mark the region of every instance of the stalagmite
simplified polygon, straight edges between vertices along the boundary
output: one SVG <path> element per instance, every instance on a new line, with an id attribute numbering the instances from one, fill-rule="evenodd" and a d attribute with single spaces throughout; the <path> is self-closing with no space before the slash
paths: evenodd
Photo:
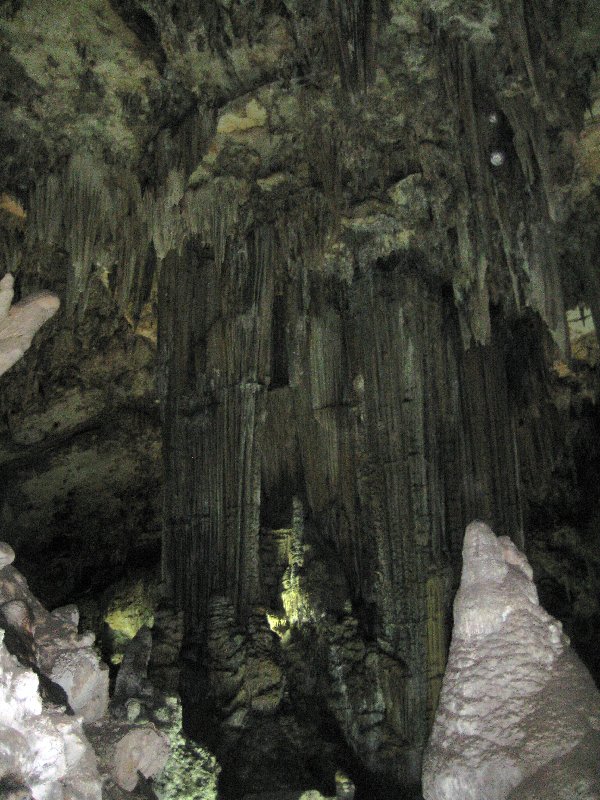
<path id="1" fill-rule="evenodd" d="M 423 765 L 423 792 L 425 800 L 495 800 L 551 797 L 596 800 L 600 797 L 600 695 L 590 675 L 571 649 L 560 624 L 540 607 L 529 563 L 508 537 L 496 537 L 490 528 L 480 521 L 469 524 L 464 539 L 462 580 L 454 605 L 454 632 L 438 709 Z"/>

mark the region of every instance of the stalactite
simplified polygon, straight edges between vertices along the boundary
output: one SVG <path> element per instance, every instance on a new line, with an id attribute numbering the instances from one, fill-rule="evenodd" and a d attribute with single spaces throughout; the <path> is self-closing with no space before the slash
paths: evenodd
<path id="1" fill-rule="evenodd" d="M 67 251 L 71 266 L 67 279 L 67 311 L 85 311 L 91 274 L 95 269 L 107 286 L 114 289 L 117 302 L 129 313 L 131 303 L 138 306 L 141 298 L 155 279 L 148 269 L 157 270 L 169 251 L 180 250 L 185 237 L 206 226 L 211 214 L 193 203 L 194 192 L 186 193 L 188 177 L 200 160 L 215 126 L 214 113 L 202 108 L 185 119 L 176 131 L 163 131 L 152 145 L 154 183 L 143 188 L 133 171 L 120 172 L 99 162 L 83 151 L 74 153 L 68 163 L 39 182 L 30 193 L 23 248 L 27 252 L 38 247 L 56 247 Z M 222 235 L 213 230 L 208 239 L 223 250 Z M 218 192 L 221 202 L 221 212 L 226 215 L 227 202 Z M 231 226 L 224 220 L 224 226 L 229 230 Z"/>
<path id="2" fill-rule="evenodd" d="M 209 599 L 214 594 L 228 595 L 242 618 L 259 598 L 259 540 L 261 427 L 264 416 L 265 389 L 270 360 L 270 332 L 274 266 L 273 237 L 271 229 L 256 229 L 247 240 L 232 242 L 216 208 L 212 208 L 212 220 L 204 226 L 204 234 L 213 242 L 210 251 L 199 237 L 186 244 L 181 255 L 172 250 L 163 267 L 163 287 L 167 300 L 161 338 L 166 342 L 165 361 L 168 370 L 161 380 L 167 430 L 167 479 L 172 489 L 167 498 L 167 526 L 164 551 L 167 575 L 179 604 L 184 602 L 189 625 L 204 627 Z"/>
<path id="3" fill-rule="evenodd" d="M 67 308 L 72 310 L 77 306 L 85 303 L 89 278 L 95 260 L 113 221 L 111 199 L 104 182 L 103 170 L 86 157 L 74 156 L 70 161 L 66 174 L 66 184 L 61 202 L 64 239 L 71 260 L 72 270 L 67 283 Z"/>
<path id="4" fill-rule="evenodd" d="M 27 243 L 31 246 L 38 244 L 61 244 L 62 226 L 62 208 L 61 204 L 62 198 L 61 194 L 64 176 L 56 174 L 50 174 L 43 182 L 34 188 L 30 194 L 28 223 L 26 231 Z"/>
<path id="5" fill-rule="evenodd" d="M 23 250 L 22 235 L 19 230 L 0 228 L 0 270 L 3 275 L 9 272 L 14 275 L 19 269 L 21 263 Z"/>
<path id="6" fill-rule="evenodd" d="M 338 0 L 327 0 L 327 7 L 331 26 L 329 46 L 332 52 L 332 61 L 336 63 L 342 86 L 348 91 L 364 90 L 372 80 L 374 75 L 377 26 L 377 15 L 376 4 L 371 0 L 352 0 L 345 2 Z"/>
<path id="7" fill-rule="evenodd" d="M 521 52 L 527 82 L 522 86 L 512 85 L 497 92 L 496 103 L 510 126 L 512 137 L 505 145 L 514 149 L 504 154 L 504 164 L 490 168 L 490 154 L 486 149 L 489 102 L 485 100 L 488 68 L 483 56 L 468 39 L 453 38 L 446 32 L 439 33 L 442 74 L 447 95 L 458 111 L 456 136 L 461 149 L 464 172 L 455 222 L 459 248 L 450 242 L 451 250 L 457 250 L 459 266 L 453 281 L 457 306 L 462 309 L 463 341 L 485 344 L 490 338 L 489 307 L 493 280 L 501 284 L 502 272 L 512 288 L 512 300 L 516 310 L 532 305 L 546 322 L 564 353 L 568 349 L 554 224 L 561 215 L 561 189 L 557 189 L 556 164 L 552 162 L 548 137 L 549 120 L 556 117 L 555 103 L 531 54 L 523 7 L 520 1 L 508 5 L 506 11 L 507 38 L 516 37 L 515 47 Z M 536 95 L 545 97 L 544 103 L 536 102 Z"/>
<path id="8" fill-rule="evenodd" d="M 439 575 L 431 575 L 427 580 L 426 592 L 427 596 L 427 670 L 429 686 L 427 699 L 429 724 L 432 725 L 439 698 L 446 660 L 446 644 L 444 596 Z"/>
<path id="9" fill-rule="evenodd" d="M 224 264 L 228 242 L 237 236 L 246 227 L 240 217 L 240 208 L 247 197 L 240 185 L 234 178 L 221 178 L 197 189 L 187 192 L 182 205 L 182 218 L 190 235 L 200 235 L 206 244 L 213 248 L 217 270 L 220 272 Z"/>

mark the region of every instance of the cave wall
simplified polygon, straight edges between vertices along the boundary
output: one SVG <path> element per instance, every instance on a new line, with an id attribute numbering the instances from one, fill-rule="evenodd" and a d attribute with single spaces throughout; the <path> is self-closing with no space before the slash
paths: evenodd
<path id="1" fill-rule="evenodd" d="M 32 586 L 53 606 L 100 591 L 119 579 L 126 569 L 135 569 L 160 558 L 162 471 L 159 414 L 154 383 L 156 344 L 144 337 L 134 335 L 125 321 L 115 316 L 115 301 L 99 288 L 90 299 L 88 319 L 79 324 L 62 316 L 38 339 L 26 362 L 15 367 L 2 381 L 1 399 L 0 450 L 2 528 L 23 561 Z M 37 286 L 24 270 L 20 271 L 21 287 Z"/>
<path id="2" fill-rule="evenodd" d="M 508 384 L 509 351 L 518 349 L 518 318 L 535 310 L 558 349 L 568 350 L 560 274 L 557 221 L 564 216 L 568 185 L 564 166 L 572 157 L 553 133 L 554 126 L 575 130 L 580 111 L 576 92 L 563 104 L 550 85 L 549 44 L 558 23 L 510 5 L 503 15 L 476 8 L 468 23 L 433 7 L 426 22 L 435 52 L 410 89 L 443 108 L 441 118 L 426 111 L 410 125 L 402 120 L 404 163 L 393 184 L 375 188 L 378 163 L 356 180 L 343 154 L 344 101 L 354 103 L 354 136 L 369 134 L 372 150 L 381 142 L 371 116 L 380 84 L 362 94 L 350 83 L 335 101 L 335 123 L 319 108 L 318 155 L 310 138 L 304 142 L 304 157 L 317 159 L 317 187 L 327 202 L 315 220 L 314 202 L 290 211 L 274 188 L 291 180 L 288 173 L 250 183 L 246 165 L 224 159 L 229 137 L 257 152 L 256 171 L 264 162 L 265 137 L 281 108 L 276 90 L 257 95 L 218 117 L 214 144 L 218 159 L 203 158 L 200 190 L 215 215 L 163 273 L 164 354 L 167 473 L 167 535 L 164 553 L 165 576 L 188 614 L 189 629 L 198 638 L 210 623 L 210 596 L 228 596 L 241 627 L 269 593 L 261 584 L 261 545 L 273 530 L 289 528 L 294 498 L 301 502 L 303 521 L 300 549 L 310 555 L 291 557 L 281 580 L 283 608 L 289 617 L 292 591 L 297 593 L 290 626 L 307 629 L 293 647 L 322 649 L 325 678 L 318 690 L 343 735 L 363 764 L 392 784 L 414 784 L 444 665 L 448 612 L 455 583 L 462 529 L 471 517 L 484 518 L 522 543 L 531 476 L 551 472 L 559 445 L 530 401 L 523 410 Z M 366 670 L 367 654 L 376 676 L 381 658 L 395 662 L 396 691 L 378 718 L 360 725 L 360 705 L 378 708 Z M 217 185 L 228 190 L 235 175 L 239 189 L 235 219 L 214 195 Z M 315 227 L 322 240 L 299 246 L 297 226 Z M 270 587 L 270 614 L 281 613 Z M 540 352 L 530 365 L 533 375 L 544 361 Z M 405 27 L 398 38 L 417 46 Z M 404 55 L 404 88 L 412 66 Z M 335 628 L 340 623 L 354 630 L 342 636 Z M 341 677 L 327 666 L 338 658 Z M 199 298 L 185 313 L 188 297 Z"/>
<path id="3" fill-rule="evenodd" d="M 219 272 L 214 259 L 193 240 L 179 258 L 166 258 L 161 292 L 166 394 L 164 418 L 167 487 L 164 574 L 196 638 L 210 626 L 210 597 L 228 596 L 243 625 L 258 606 L 277 614 L 282 602 L 260 581 L 278 581 L 261 561 L 260 542 L 291 525 L 294 499 L 300 500 L 304 532 L 299 550 L 311 549 L 310 566 L 299 556 L 297 592 L 306 595 L 299 625 L 314 628 L 304 645 L 335 652 L 334 620 L 345 614 L 362 620 L 354 639 L 372 642 L 371 661 L 389 660 L 400 678 L 376 722 L 354 729 L 360 703 L 368 705 L 370 674 L 358 658 L 360 676 L 343 704 L 332 699 L 332 684 L 323 691 L 340 726 L 369 767 L 403 783 L 418 781 L 418 751 L 424 742 L 444 667 L 450 605 L 465 522 L 476 515 L 494 521 L 498 529 L 522 536 L 522 514 L 513 422 L 508 400 L 501 330 L 492 344 L 464 349 L 453 299 L 440 283 L 425 282 L 413 263 L 413 254 L 396 255 L 355 275 L 350 285 L 313 273 L 280 287 L 278 305 L 285 310 L 273 315 L 273 270 L 253 260 L 274 248 L 248 247 L 248 267 L 240 281 L 240 258 Z M 279 339 L 285 361 L 285 369 L 274 361 L 273 343 Z M 233 276 L 241 289 L 237 306 L 231 302 Z M 382 754 L 385 742 L 395 737 L 395 747 Z"/>

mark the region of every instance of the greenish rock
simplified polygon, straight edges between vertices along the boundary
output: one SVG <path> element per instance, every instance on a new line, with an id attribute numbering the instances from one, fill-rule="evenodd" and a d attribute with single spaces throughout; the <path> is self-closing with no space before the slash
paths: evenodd
<path id="1" fill-rule="evenodd" d="M 182 731 L 182 711 L 180 699 L 172 696 L 167 698 L 163 709 L 156 714 L 158 724 L 162 732 L 168 736 L 171 749 L 170 756 L 164 769 L 155 780 L 153 786 L 154 791 L 159 800 L 217 800 L 217 781 L 220 769 L 215 758 L 205 749 L 188 739 Z"/>

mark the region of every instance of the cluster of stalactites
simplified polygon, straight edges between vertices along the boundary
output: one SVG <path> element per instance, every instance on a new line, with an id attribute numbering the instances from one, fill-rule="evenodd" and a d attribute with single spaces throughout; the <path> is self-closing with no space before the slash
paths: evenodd
<path id="1" fill-rule="evenodd" d="M 200 217 L 206 220 L 218 218 L 224 204 L 203 196 L 203 209 L 187 189 L 188 177 L 203 152 L 214 125 L 214 118 L 202 109 L 184 122 L 178 132 L 163 131 L 154 143 L 153 168 L 156 184 L 142 186 L 134 171 L 109 165 L 87 152 L 75 152 L 67 163 L 38 182 L 30 191 L 22 231 L 0 231 L 0 257 L 6 271 L 17 271 L 25 254 L 35 252 L 36 256 L 56 250 L 65 252 L 69 266 L 66 278 L 66 309 L 68 313 L 85 311 L 93 276 L 99 278 L 110 290 L 123 308 L 137 314 L 156 284 L 156 275 L 150 274 L 171 249 L 180 249 L 186 226 L 191 229 L 201 227 Z M 207 235 L 210 225 L 204 224 Z M 199 220 L 190 221 L 194 214 Z M 212 227 L 220 227 L 217 220 Z"/>
<path id="2" fill-rule="evenodd" d="M 528 305 L 538 312 L 564 353 L 568 347 L 557 237 L 568 203 L 569 153 L 555 131 L 577 127 L 576 111 L 563 102 L 554 73 L 542 69 L 543 51 L 553 48 L 549 19 L 540 12 L 540 4 L 507 3 L 496 13 L 492 36 L 486 44 L 476 38 L 477 25 L 472 21 L 472 29 L 448 22 L 440 5 L 432 2 L 438 25 L 438 53 L 446 94 L 456 114 L 458 148 L 462 155 L 462 165 L 456 173 L 457 187 L 456 237 L 450 245 L 456 265 L 454 284 L 456 304 L 462 313 L 464 342 L 489 343 L 491 331 L 489 313 L 491 296 L 502 286 L 503 302 L 512 312 L 521 313 Z M 508 66 L 497 65 L 492 82 L 490 65 L 500 56 Z"/>

